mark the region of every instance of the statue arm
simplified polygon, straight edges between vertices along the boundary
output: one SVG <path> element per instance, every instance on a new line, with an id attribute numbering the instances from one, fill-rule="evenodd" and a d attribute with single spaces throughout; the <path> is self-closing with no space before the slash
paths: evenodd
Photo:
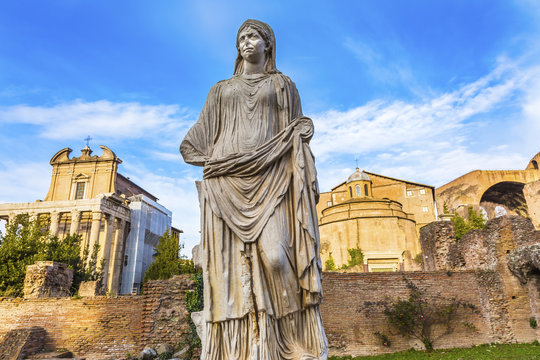
<path id="1" fill-rule="evenodd" d="M 210 90 L 205 104 L 198 120 L 189 130 L 180 146 L 180 150 L 185 162 L 197 166 L 204 166 L 211 155 L 212 150 L 213 138 L 215 132 L 214 128 L 218 118 L 217 99 L 219 82 Z"/>

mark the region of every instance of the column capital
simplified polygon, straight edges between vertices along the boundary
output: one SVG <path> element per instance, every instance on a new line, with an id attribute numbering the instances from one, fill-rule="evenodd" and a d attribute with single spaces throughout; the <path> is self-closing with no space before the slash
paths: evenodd
<path id="1" fill-rule="evenodd" d="M 57 222 L 59 220 L 60 214 L 59 212 L 55 211 L 51 212 L 50 213 L 51 221 Z"/>
<path id="2" fill-rule="evenodd" d="M 81 211 L 77 210 L 73 210 L 71 211 L 72 217 L 72 221 L 79 221 L 81 217 Z"/>
<path id="3" fill-rule="evenodd" d="M 103 213 L 100 211 L 93 211 L 92 214 L 92 220 L 101 220 Z"/>

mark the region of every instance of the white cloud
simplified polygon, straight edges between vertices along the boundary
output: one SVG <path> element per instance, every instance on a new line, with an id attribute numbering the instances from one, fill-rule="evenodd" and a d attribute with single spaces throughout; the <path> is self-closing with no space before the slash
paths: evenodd
<path id="1" fill-rule="evenodd" d="M 8 160 L 0 161 L 0 202 L 4 203 L 31 202 L 39 199 L 43 200 L 45 197 L 49 188 L 51 177 L 51 166 L 46 162 L 35 162 L 19 163 Z"/>
<path id="2" fill-rule="evenodd" d="M 158 135 L 177 134 L 188 124 L 193 115 L 187 110 L 175 105 L 144 105 L 136 102 L 116 103 L 105 100 L 90 102 L 77 100 L 72 102 L 59 104 L 52 107 L 19 105 L 0 107 L 0 120 L 7 123 L 31 124 L 39 126 L 42 136 L 49 139 L 79 139 L 89 134 L 106 138 L 135 138 L 150 137 Z"/>
<path id="3" fill-rule="evenodd" d="M 473 169 L 505 168 L 509 169 L 518 168 L 528 158 L 520 154 L 520 150 L 505 144 L 496 143 L 484 148 L 473 150 L 477 136 L 474 132 L 480 128 L 484 131 L 503 132 L 512 125 L 520 128 L 519 136 L 524 139 L 530 137 L 536 140 L 540 130 L 540 88 L 537 84 L 540 72 L 538 68 L 521 69 L 508 61 L 501 60 L 496 68 L 489 74 L 471 83 L 463 85 L 454 91 L 433 96 L 425 96 L 421 102 L 409 103 L 402 101 L 385 102 L 376 101 L 345 111 L 332 110 L 313 116 L 316 132 L 312 142 L 312 148 L 318 160 L 321 188 L 326 191 L 346 179 L 348 175 L 336 170 L 352 165 L 355 157 L 360 156 L 360 166 L 369 166 L 368 170 L 413 181 L 426 182 L 438 186 Z M 510 103 L 523 107 L 524 116 L 502 125 L 497 125 L 479 118 L 479 115 L 495 114 Z M 513 145 L 519 145 L 521 140 L 507 136 Z M 345 165 L 343 159 L 348 159 Z"/>

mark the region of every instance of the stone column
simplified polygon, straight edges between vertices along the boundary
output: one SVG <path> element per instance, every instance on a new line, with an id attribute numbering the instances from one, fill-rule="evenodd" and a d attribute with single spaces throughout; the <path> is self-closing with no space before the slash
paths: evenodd
<path id="1" fill-rule="evenodd" d="M 50 224 L 49 231 L 52 236 L 56 236 L 58 232 L 58 230 L 60 215 L 58 212 L 55 211 L 50 213 Z"/>
<path id="2" fill-rule="evenodd" d="M 29 220 L 33 222 L 37 221 L 38 219 L 38 214 L 36 213 L 30 213 L 29 216 Z"/>
<path id="3" fill-rule="evenodd" d="M 7 224 L 5 225 L 9 225 L 11 224 L 15 221 L 17 214 L 15 213 L 9 213 L 8 218 Z"/>
<path id="4" fill-rule="evenodd" d="M 118 294 L 120 289 L 121 275 L 123 263 L 124 244 L 126 228 L 129 223 L 121 219 L 117 218 L 116 221 L 116 231 L 113 242 L 111 251 L 110 256 L 108 279 L 107 287 L 111 293 Z"/>
<path id="5" fill-rule="evenodd" d="M 110 214 L 105 214 L 106 218 L 105 227 L 105 238 L 100 247 L 99 252 L 98 260 L 98 264 L 104 264 L 102 269 L 103 273 L 103 283 L 107 289 L 106 290 L 110 290 L 108 286 L 109 264 L 111 260 L 111 246 L 115 221 L 115 217 Z"/>
<path id="6" fill-rule="evenodd" d="M 95 244 L 99 244 L 100 225 L 101 225 L 102 212 L 101 211 L 97 211 L 92 213 L 92 221 L 90 234 L 90 238 L 88 248 L 88 254 L 89 252 L 88 260 L 90 260 Z"/>
<path id="7" fill-rule="evenodd" d="M 80 211 L 74 210 L 70 213 L 72 214 L 70 229 L 70 235 L 73 235 L 78 233 L 80 223 L 81 213 Z"/>

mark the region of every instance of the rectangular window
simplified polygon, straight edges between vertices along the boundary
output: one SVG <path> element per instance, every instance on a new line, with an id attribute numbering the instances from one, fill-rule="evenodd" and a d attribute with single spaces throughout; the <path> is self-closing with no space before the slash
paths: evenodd
<path id="1" fill-rule="evenodd" d="M 425 193 L 425 189 L 420 189 L 419 193 L 422 195 L 425 195 L 426 191 Z"/>
<path id="2" fill-rule="evenodd" d="M 75 200 L 83 199 L 84 198 L 85 184 L 84 182 L 77 182 L 76 185 Z"/>
<path id="3" fill-rule="evenodd" d="M 409 190 L 406 192 L 407 196 L 413 196 L 413 192 L 410 190 Z"/>
<path id="4" fill-rule="evenodd" d="M 332 201 L 328 201 L 327 204 L 327 206 L 332 206 Z"/>
<path id="5" fill-rule="evenodd" d="M 423 206 L 422 209 L 423 212 L 426 213 L 429 211 L 428 207 L 427 206 Z"/>

